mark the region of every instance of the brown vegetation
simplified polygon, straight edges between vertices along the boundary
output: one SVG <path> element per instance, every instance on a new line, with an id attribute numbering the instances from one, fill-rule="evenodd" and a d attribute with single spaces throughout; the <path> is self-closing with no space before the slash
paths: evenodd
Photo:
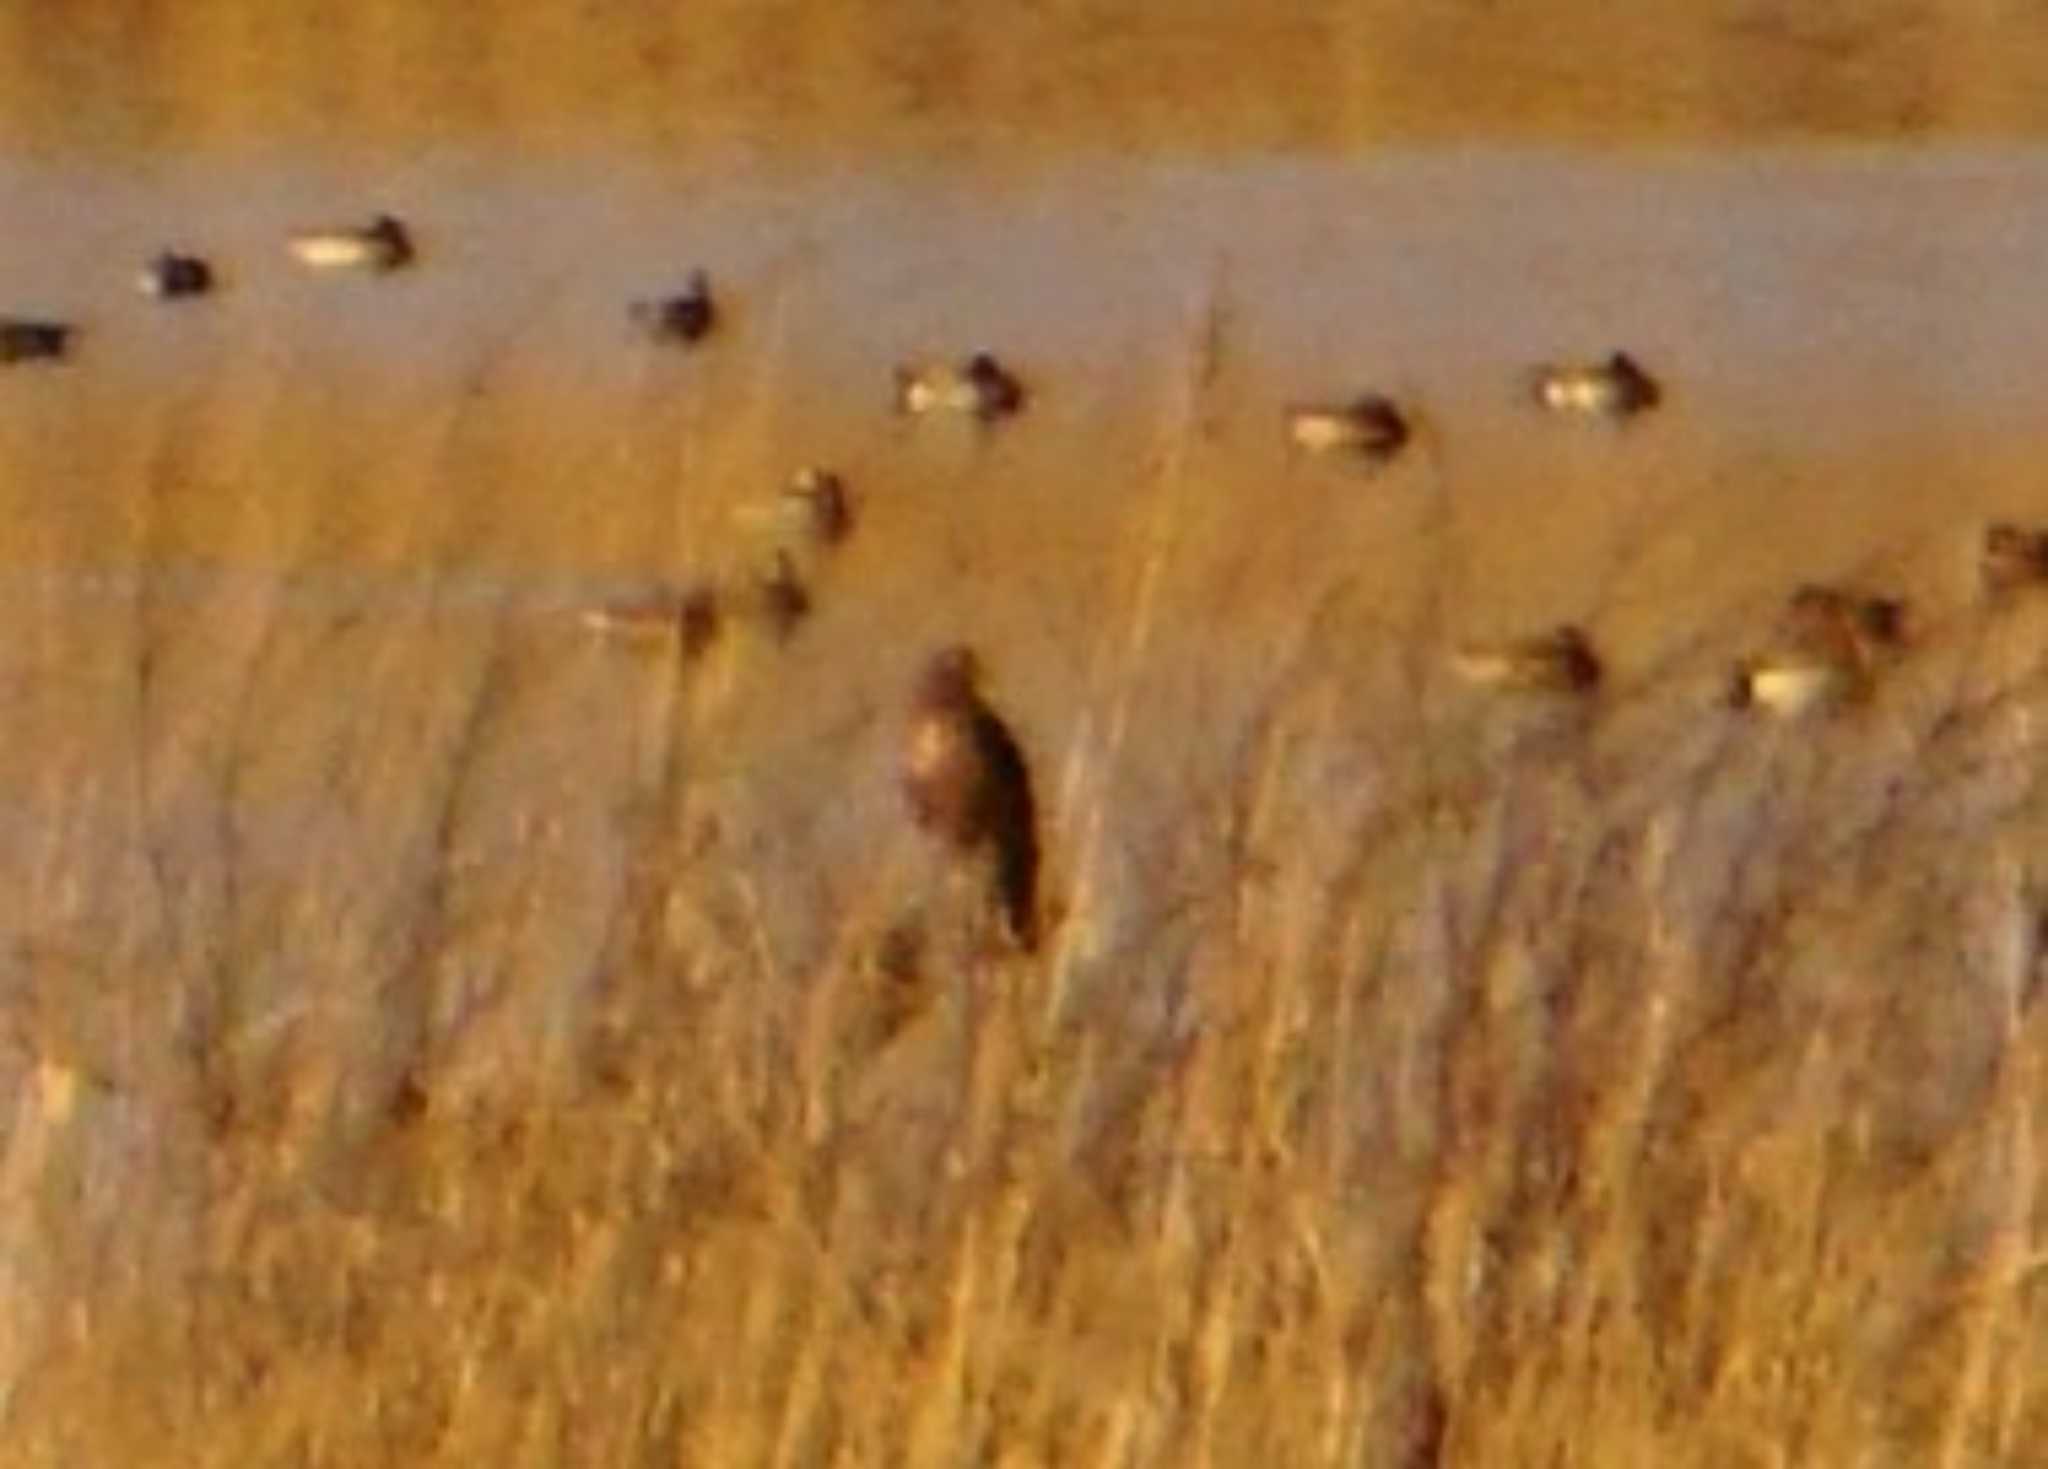
<path id="1" fill-rule="evenodd" d="M 874 619 L 961 617 L 966 588 L 936 599 L 896 506 L 843 548 L 800 640 L 721 639 L 696 662 L 616 660 L 514 600 L 407 605 L 399 582 L 193 575 L 170 561 L 197 477 L 237 451 L 232 420 L 165 442 L 137 480 L 155 573 L 107 602 L 80 582 L 15 659 L 17 840 L 8 1134 L 9 1438 L 27 1462 L 805 1464 L 1759 1464 L 2018 1462 L 2043 1435 L 2041 875 L 2042 600 L 1952 598 L 1862 706 L 1784 730 L 1735 718 L 1715 697 L 1741 619 L 1662 665 L 1632 657 L 1569 717 L 1454 696 L 1446 566 L 1422 561 L 1418 622 L 1332 634 L 1327 599 L 1273 599 L 1259 660 L 1235 663 L 1210 614 L 1221 578 L 1196 529 L 1222 500 L 1198 361 L 1104 558 L 1124 575 L 1076 618 L 1097 633 L 1071 701 L 1034 695 L 1024 634 L 1008 633 L 1005 690 L 1045 746 L 1050 880 L 1066 913 L 1042 956 L 1001 958 L 906 922 L 884 705 L 908 674 Z M 417 462 L 439 439 L 384 444 L 386 472 L 468 474 L 547 421 L 515 401 L 449 465 Z M 1274 453 L 1266 409 L 1223 435 Z M 294 545 L 291 521 L 211 528 Z M 1395 469 L 1387 493 L 1429 495 L 1422 470 Z M 1011 544 L 1012 578 L 1059 564 Z"/>
<path id="2" fill-rule="evenodd" d="M 465 243 L 440 232 L 411 269 L 320 315 L 174 313 L 220 331 L 164 372 L 120 321 L 65 371 L 10 373 L 0 401 L 1 646 L 0 1421 L 9 1463 L 231 1465 L 1742 1466 L 2025 1464 L 2048 1439 L 2048 1192 L 2042 1180 L 2048 595 L 1980 565 L 1991 513 L 2039 517 L 2036 430 L 1970 438 L 1939 418 L 1870 449 L 1691 420 L 1692 392 L 1623 434 L 1574 433 L 1530 411 L 1512 365 L 1560 343 L 1504 346 L 1499 381 L 1428 398 L 1428 432 L 1369 479 L 1282 457 L 1274 360 L 1235 355 L 1224 307 L 1121 378 L 1034 357 L 1032 411 L 995 434 L 902 433 L 875 390 L 804 380 L 743 277 L 713 350 L 557 363 L 573 315 L 489 311 L 491 340 L 347 357 L 347 314 L 390 310 Z M 0 16 L 0 122 L 18 142 L 138 159 L 473 140 L 511 154 L 730 146 L 1002 153 L 1008 181 L 1075 148 L 1164 153 L 1481 134 L 1717 139 L 2039 127 L 2038 30 L 2024 15 L 1814 7 L 1420 6 L 919 6 L 532 4 L 483 34 L 449 7 L 383 0 L 342 7 L 37 0 Z M 1051 923 L 1038 955 L 995 955 L 924 915 L 894 774 L 897 702 L 924 649 L 955 636 L 987 648 L 1035 758 Z M 1776 724 L 1726 708 L 1728 669 L 1768 638 L 1801 579 L 1861 576 L 1911 596 L 1913 637 L 1828 716 Z M 796 561 L 730 527 L 813 453 L 860 489 L 859 532 Z M 1571 699 L 1474 696 L 1452 656 L 1573 618 L 1600 662 Z"/>

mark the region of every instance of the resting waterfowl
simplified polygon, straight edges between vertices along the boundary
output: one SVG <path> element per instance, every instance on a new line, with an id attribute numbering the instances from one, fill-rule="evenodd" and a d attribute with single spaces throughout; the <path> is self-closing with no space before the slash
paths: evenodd
<path id="1" fill-rule="evenodd" d="M 37 361 L 57 361 L 67 358 L 75 328 L 66 323 L 22 318 L 0 318 L 0 364 L 14 364 Z"/>
<path id="2" fill-rule="evenodd" d="M 1782 717 L 1795 717 L 1811 710 L 1865 700 L 1872 693 L 1881 661 L 1905 648 L 1909 632 L 1908 608 L 1904 600 L 1850 591 L 1839 587 L 1810 583 L 1799 586 L 1786 601 L 1777 649 L 1738 664 L 1730 686 L 1729 703 L 1737 709 L 1758 709 Z"/>
<path id="3" fill-rule="evenodd" d="M 1797 588 L 1787 602 L 1785 622 L 1787 636 L 1796 646 L 1861 667 L 1868 667 L 1881 652 L 1903 648 L 1907 635 L 1907 606 L 1902 600 L 1847 591 L 1840 588 L 1809 583 Z"/>
<path id="4" fill-rule="evenodd" d="M 806 467 L 797 471 L 783 491 L 784 502 L 798 515 L 813 541 L 826 546 L 836 546 L 845 540 L 852 528 L 852 508 L 843 480 L 835 472 L 815 467 Z"/>
<path id="5" fill-rule="evenodd" d="M 1756 709 L 1783 718 L 1793 718 L 1812 710 L 1861 699 L 1869 693 L 1870 681 L 1866 670 L 1816 652 L 1791 652 L 1748 660 L 1737 666 L 1729 688 L 1728 703 L 1738 710 Z"/>
<path id="6" fill-rule="evenodd" d="M 1386 463 L 1398 455 L 1411 439 L 1411 428 L 1404 414 L 1390 398 L 1370 393 L 1343 405 L 1294 405 L 1285 412 L 1289 440 L 1297 450 L 1314 455 L 1341 455 L 1375 465 Z"/>
<path id="7" fill-rule="evenodd" d="M 666 588 L 638 597 L 608 602 L 582 612 L 583 625 L 597 634 L 639 642 L 675 640 L 679 656 L 686 662 L 700 658 L 716 640 L 722 624 L 722 612 L 717 592 L 707 584 L 680 590 Z"/>
<path id="8" fill-rule="evenodd" d="M 1602 680 L 1603 668 L 1586 634 L 1577 626 L 1567 624 L 1540 635 L 1501 644 L 1465 648 L 1453 655 L 1453 669 L 1468 682 L 1483 687 L 1514 691 L 1583 694 L 1594 691 Z"/>
<path id="9" fill-rule="evenodd" d="M 799 576 L 794 561 L 786 551 L 778 551 L 773 566 L 756 581 L 757 609 L 776 641 L 787 641 L 810 615 L 813 606 L 809 592 Z"/>
<path id="10" fill-rule="evenodd" d="M 2011 523 L 1996 523 L 1986 529 L 1981 553 L 1980 570 L 1985 590 L 1995 594 L 2027 586 L 2048 584 L 2048 530 L 2022 527 Z"/>
<path id="11" fill-rule="evenodd" d="M 415 253 L 409 230 L 395 216 L 380 213 L 364 226 L 305 230 L 290 237 L 289 250 L 302 265 L 319 270 L 357 270 L 383 274 L 411 263 Z"/>
<path id="12" fill-rule="evenodd" d="M 211 265 L 202 257 L 165 250 L 148 261 L 137 274 L 136 285 L 141 294 L 163 301 L 203 296 L 212 290 L 214 279 Z"/>
<path id="13" fill-rule="evenodd" d="M 692 270 L 683 291 L 669 296 L 635 301 L 628 308 L 629 318 L 653 340 L 685 345 L 695 344 L 709 335 L 717 323 L 717 312 L 712 296 L 707 271 Z"/>
<path id="14" fill-rule="evenodd" d="M 1012 941 L 1029 953 L 1038 943 L 1037 888 L 1040 859 L 1034 799 L 1027 762 L 1013 734 L 982 696 L 980 662 L 971 648 L 953 645 L 930 657 L 913 686 L 901 760 L 901 785 L 912 822 L 962 863 L 987 862 L 992 894 Z"/>
<path id="15" fill-rule="evenodd" d="M 1020 413 L 1027 399 L 1023 384 L 988 351 L 977 351 L 959 365 L 936 364 L 899 366 L 896 371 L 897 404 L 899 411 L 917 416 L 939 411 L 968 415 L 988 424 Z"/>
<path id="16" fill-rule="evenodd" d="M 1626 352 L 1616 350 L 1604 362 L 1543 364 L 1532 371 L 1529 388 L 1536 403 L 1554 413 L 1622 421 L 1659 406 L 1663 396 L 1662 386 Z"/>

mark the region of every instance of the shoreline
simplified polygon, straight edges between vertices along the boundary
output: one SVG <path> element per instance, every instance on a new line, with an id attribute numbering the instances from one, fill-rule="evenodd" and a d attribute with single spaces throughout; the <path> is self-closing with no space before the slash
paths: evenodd
<path id="1" fill-rule="evenodd" d="M 1392 0 L 1280 0 L 1261 6 L 1141 0 L 1108 16 L 1087 7 L 1032 6 L 970 13 L 880 3 L 819 6 L 796 0 L 710 0 L 682 11 L 656 0 L 620 0 L 595 12 L 573 0 L 536 0 L 479 14 L 380 0 L 331 7 L 223 0 L 194 13 L 115 0 L 23 0 L 0 24 L 0 136 L 33 146 L 148 158 L 168 152 L 231 157 L 260 139 L 334 157 L 357 148 L 391 157 L 453 137 L 540 156 L 586 145 L 671 159 L 740 144 L 771 156 L 976 155 L 998 172 L 1024 157 L 1090 144 L 1143 155 L 1190 146 L 1208 155 L 1281 146 L 1344 154 L 1395 139 L 1567 136 L 1605 143 L 1684 138 L 1719 144 L 1770 138 L 2040 137 L 2048 132 L 2048 100 L 2038 87 L 2048 42 L 2026 14 L 1959 16 L 1932 0 L 1913 0 L 1874 17 L 1867 6 L 1828 0 L 1782 15 L 1734 0 L 1672 10 L 1621 11 L 1598 0 L 1562 0 L 1534 11 L 1480 4 L 1419 8 Z"/>

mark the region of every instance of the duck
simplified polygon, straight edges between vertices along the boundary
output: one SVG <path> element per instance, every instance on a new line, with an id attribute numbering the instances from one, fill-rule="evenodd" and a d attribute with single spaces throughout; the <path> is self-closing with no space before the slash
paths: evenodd
<path id="1" fill-rule="evenodd" d="M 1387 463 L 1399 454 L 1413 435 L 1408 419 L 1390 398 L 1377 394 L 1367 394 L 1342 405 L 1295 405 L 1286 410 L 1287 438 L 1296 449 L 1312 455 L 1340 455 L 1375 465 Z"/>
<path id="2" fill-rule="evenodd" d="M 1875 595 L 1817 582 L 1797 586 L 1784 605 L 1777 648 L 1738 663 L 1731 679 L 1728 703 L 1738 710 L 1756 709 L 1785 718 L 1866 700 L 1874 689 L 1881 664 L 1906 648 L 1910 630 L 1908 605 L 1901 598 Z"/>
<path id="3" fill-rule="evenodd" d="M 1783 718 L 1795 718 L 1813 710 L 1861 700 L 1869 694 L 1870 680 L 1867 671 L 1814 652 L 1786 652 L 1747 660 L 1737 665 L 1730 682 L 1727 702 L 1736 710 L 1757 710 Z"/>
<path id="4" fill-rule="evenodd" d="M 213 289 L 214 277 L 210 263 L 201 257 L 165 249 L 149 260 L 137 273 L 136 285 L 141 294 L 160 300 L 172 300 L 204 296 Z"/>
<path id="5" fill-rule="evenodd" d="M 814 466 L 806 466 L 795 473 L 782 492 L 783 501 L 799 518 L 813 540 L 826 547 L 840 545 L 851 532 L 853 519 L 851 503 L 843 479 L 834 471 Z"/>
<path id="6" fill-rule="evenodd" d="M 595 634 L 640 642 L 675 640 L 678 654 L 687 663 L 700 659 L 717 640 L 723 621 L 723 612 L 717 590 L 706 583 L 685 588 L 663 588 L 642 596 L 609 602 L 584 610 L 581 619 L 585 627 Z"/>
<path id="7" fill-rule="evenodd" d="M 708 273 L 701 268 L 691 272 L 682 291 L 668 296 L 634 301 L 628 307 L 629 318 L 652 340 L 692 346 L 707 337 L 715 328 L 718 314 L 713 300 Z"/>
<path id="8" fill-rule="evenodd" d="M 288 249 L 303 266 L 321 270 L 357 270 L 383 274 L 411 264 L 415 253 L 410 231 L 398 218 L 389 214 L 378 214 L 367 225 L 302 231 L 291 236 Z"/>
<path id="9" fill-rule="evenodd" d="M 758 576 L 755 584 L 756 610 L 777 642 L 787 642 L 808 618 L 813 610 L 811 595 L 798 573 L 794 560 L 786 550 L 778 550 L 770 570 Z"/>
<path id="10" fill-rule="evenodd" d="M 2048 530 L 2024 527 L 2011 523 L 1996 523 L 1986 528 L 1981 549 L 1980 571 L 1985 590 L 1995 595 L 2027 586 L 2048 584 Z"/>
<path id="11" fill-rule="evenodd" d="M 76 329 L 68 323 L 28 318 L 0 317 L 0 364 L 14 364 L 38 361 L 59 361 L 68 357 Z"/>
<path id="12" fill-rule="evenodd" d="M 1617 349 L 1601 362 L 1542 364 L 1530 374 L 1530 391 L 1535 402 L 1551 413 L 1624 421 L 1660 406 L 1664 395 L 1661 384 L 1628 353 Z"/>
<path id="13" fill-rule="evenodd" d="M 1798 586 L 1788 599 L 1785 618 L 1787 633 L 1793 641 L 1815 651 L 1867 666 L 1881 651 L 1902 649 L 1908 637 L 1908 608 L 1902 599 L 1871 595 L 1813 582 Z"/>
<path id="14" fill-rule="evenodd" d="M 1603 679 L 1603 667 L 1586 633 L 1577 625 L 1565 624 L 1547 632 L 1501 644 L 1466 647 L 1453 655 L 1453 668 L 1465 681 L 1481 687 L 1515 691 L 1583 695 L 1595 691 Z"/>
<path id="15" fill-rule="evenodd" d="M 920 416 L 941 411 L 966 415 L 988 424 L 1017 415 L 1025 405 L 1027 394 L 1022 382 L 989 351 L 976 351 L 959 364 L 900 365 L 896 370 L 896 401 L 899 412 Z"/>

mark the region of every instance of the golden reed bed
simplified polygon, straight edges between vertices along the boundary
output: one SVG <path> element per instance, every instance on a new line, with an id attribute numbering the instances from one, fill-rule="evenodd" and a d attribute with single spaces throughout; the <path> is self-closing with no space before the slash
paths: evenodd
<path id="1" fill-rule="evenodd" d="M 790 360 L 760 316 L 713 369 L 570 383 L 530 337 L 477 359 L 326 368 L 297 324 L 244 323 L 182 375 L 84 345 L 72 378 L 0 382 L 5 550 L 6 1044 L 0 1048 L 0 1407 L 9 1462 L 212 1464 L 1789 1466 L 2026 1464 L 2048 1438 L 2042 1225 L 2043 600 L 1985 600 L 1962 572 L 1990 514 L 2037 511 L 2032 438 L 1761 450 L 1686 419 L 1679 362 L 1670 428 L 1556 449 L 1541 520 L 1522 519 L 1526 439 L 1463 440 L 1455 401 L 1370 491 L 1283 465 L 1278 414 L 1238 409 L 1248 371 L 1220 314 L 1166 350 L 1146 392 L 993 452 L 881 430 L 889 386 L 831 412 L 778 413 Z M 56 5 L 7 9 L 5 121 L 19 147 L 131 163 L 299 148 L 385 160 L 451 137 L 588 153 L 710 144 L 968 151 L 1006 178 L 1075 149 L 1345 148 L 1393 131 L 1703 138 L 2031 130 L 2027 28 L 1931 15 L 1529 13 L 1179 7 L 1112 24 L 1070 7 L 992 13 L 765 6 L 680 12 L 536 6 L 481 30 L 428 6 Z M 885 776 L 905 675 L 968 623 L 1042 782 L 1051 920 L 1039 957 L 991 957 L 959 932 Z M 735 631 L 694 665 L 591 642 L 578 618 L 593 593 L 682 566 L 758 564 L 747 505 L 820 453 L 845 466 L 864 513 L 788 644 Z M 1853 710 L 1779 725 L 1744 717 L 1718 694 L 1793 581 L 1823 561 L 1905 581 L 1925 618 L 1899 667 Z M 1618 670 L 1590 703 L 1499 701 L 1460 686 L 1444 661 L 1487 596 L 1503 629 L 1560 588 L 1589 591 Z M 1702 554 L 1668 564 L 1628 488 L 1674 480 L 1723 498 L 1683 523 Z"/>

